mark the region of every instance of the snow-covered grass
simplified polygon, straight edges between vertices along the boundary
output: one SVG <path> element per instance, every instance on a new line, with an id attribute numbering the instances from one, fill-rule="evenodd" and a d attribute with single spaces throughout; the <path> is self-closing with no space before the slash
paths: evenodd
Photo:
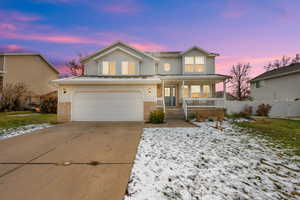
<path id="1" fill-rule="evenodd" d="M 0 129 L 0 139 L 3 139 L 12 137 L 25 134 L 28 133 L 38 130 L 46 128 L 52 127 L 53 125 L 46 123 L 44 124 L 32 124 L 16 128 L 2 129 Z"/>
<path id="2" fill-rule="evenodd" d="M 214 123 L 208 122 L 203 123 L 196 123 L 200 128 L 149 128 L 145 129 L 139 146 L 125 198 L 125 200 L 138 200 L 181 199 L 188 200 L 249 199 L 300 199 L 300 157 L 290 157 L 284 154 L 284 151 L 268 145 L 268 141 L 253 136 L 242 131 L 238 128 L 227 122 L 223 123 L 223 130 L 213 128 Z"/>

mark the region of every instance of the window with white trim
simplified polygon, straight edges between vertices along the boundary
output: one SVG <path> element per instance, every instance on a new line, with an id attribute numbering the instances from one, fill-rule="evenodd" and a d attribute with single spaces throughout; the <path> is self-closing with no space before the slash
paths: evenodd
<path id="1" fill-rule="evenodd" d="M 121 67 L 121 71 L 123 75 L 135 75 L 136 73 L 136 64 L 135 62 L 123 61 Z"/>
<path id="2" fill-rule="evenodd" d="M 195 56 L 195 64 L 204 64 L 204 56 Z"/>
<path id="3" fill-rule="evenodd" d="M 203 85 L 203 97 L 207 97 L 205 98 L 210 97 L 211 97 L 211 90 L 210 85 Z"/>
<path id="4" fill-rule="evenodd" d="M 185 57 L 185 64 L 194 64 L 194 57 Z"/>
<path id="5" fill-rule="evenodd" d="M 164 71 L 167 72 L 171 71 L 171 65 L 169 63 L 165 63 L 164 66 Z"/>
<path id="6" fill-rule="evenodd" d="M 103 61 L 102 64 L 102 74 L 105 75 L 115 75 L 116 73 L 116 62 L 112 61 Z"/>
<path id="7" fill-rule="evenodd" d="M 197 98 L 201 97 L 201 86 L 199 85 L 191 85 L 191 97 L 193 98 Z"/>
<path id="8" fill-rule="evenodd" d="M 193 56 L 189 56 L 185 57 L 185 72 L 203 72 L 204 70 L 205 59 L 204 56 L 197 56 L 191 57 Z"/>

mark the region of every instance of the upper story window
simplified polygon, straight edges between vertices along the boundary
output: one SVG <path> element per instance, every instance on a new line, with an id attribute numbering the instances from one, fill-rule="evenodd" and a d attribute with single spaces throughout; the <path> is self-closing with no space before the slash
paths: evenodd
<path id="1" fill-rule="evenodd" d="M 185 57 L 185 72 L 203 72 L 204 70 L 204 65 L 205 61 L 204 56 L 189 56 Z"/>
<path id="2" fill-rule="evenodd" d="M 115 75 L 116 73 L 116 62 L 112 61 L 103 61 L 102 70 L 102 74 L 105 75 Z"/>
<path id="3" fill-rule="evenodd" d="M 136 73 L 136 63 L 134 62 L 123 61 L 121 67 L 121 71 L 123 75 L 135 75 Z"/>
<path id="4" fill-rule="evenodd" d="M 164 66 L 164 71 L 167 72 L 171 71 L 171 65 L 169 63 L 165 63 Z"/>

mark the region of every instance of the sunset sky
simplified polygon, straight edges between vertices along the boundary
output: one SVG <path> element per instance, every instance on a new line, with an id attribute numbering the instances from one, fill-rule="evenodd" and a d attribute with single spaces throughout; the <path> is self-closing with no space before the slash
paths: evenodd
<path id="1" fill-rule="evenodd" d="M 227 74 L 231 65 L 238 62 L 251 63 L 253 67 L 252 76 L 262 72 L 264 64 L 285 55 L 292 56 L 300 52 L 300 0 L 144 0 L 97 0 L 0 0 L 0 52 L 37 52 L 41 53 L 57 66 L 61 67 L 67 61 L 75 57 L 80 53 L 88 54 L 117 40 L 121 40 L 141 50 L 154 51 L 171 50 L 185 50 L 191 46 L 196 45 L 204 49 L 221 54 L 217 59 L 217 72 Z"/>

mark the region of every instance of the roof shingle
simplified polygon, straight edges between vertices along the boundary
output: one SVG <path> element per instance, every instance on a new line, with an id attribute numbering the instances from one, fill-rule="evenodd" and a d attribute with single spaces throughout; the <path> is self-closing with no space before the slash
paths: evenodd
<path id="1" fill-rule="evenodd" d="M 274 77 L 286 75 L 288 74 L 300 72 L 300 63 L 294 63 L 287 66 L 281 67 L 277 69 L 274 69 L 270 71 L 268 71 L 257 76 L 250 81 L 252 82 L 260 80 L 268 79 Z"/>

